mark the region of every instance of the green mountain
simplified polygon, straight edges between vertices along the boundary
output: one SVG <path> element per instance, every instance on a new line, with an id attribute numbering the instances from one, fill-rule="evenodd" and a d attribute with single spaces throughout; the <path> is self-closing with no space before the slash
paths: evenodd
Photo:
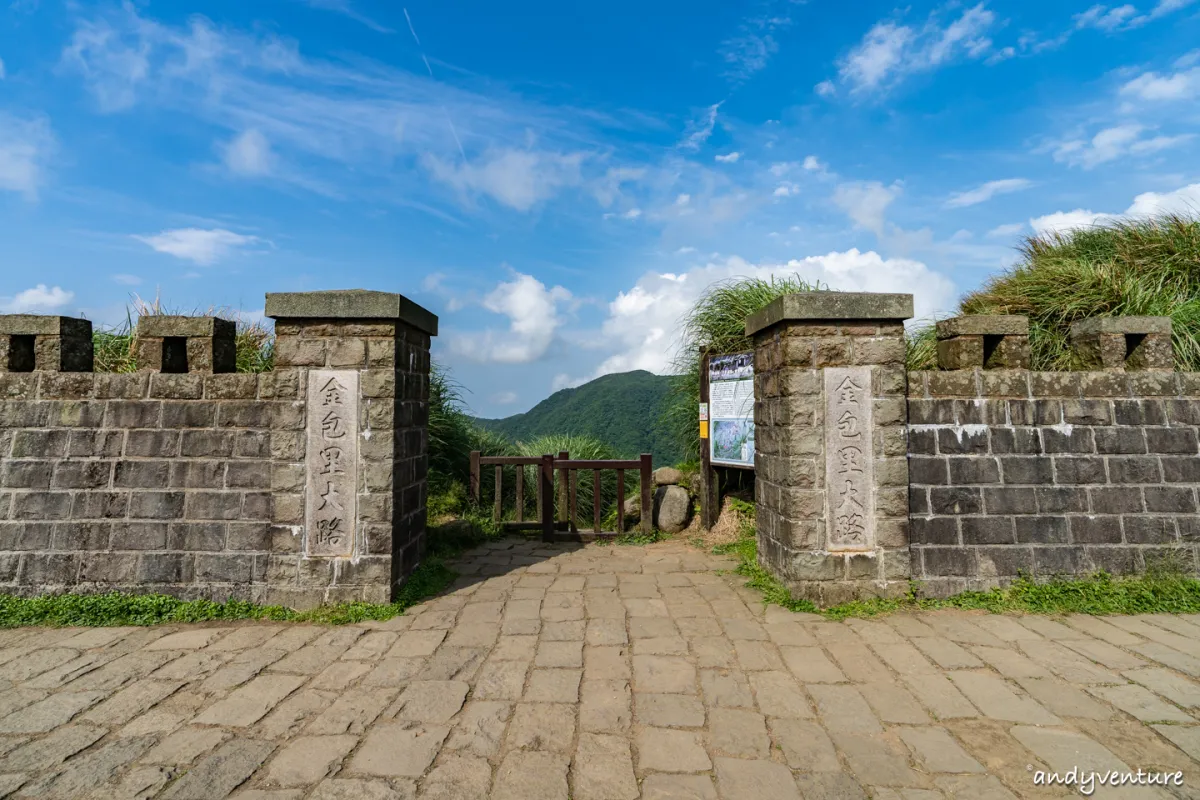
<path id="1" fill-rule="evenodd" d="M 656 466 L 674 464 L 680 460 L 681 450 L 661 421 L 670 388 L 670 377 L 655 375 L 645 370 L 606 375 L 575 388 L 558 391 L 526 412 L 501 419 L 477 419 L 478 424 L 516 441 L 546 434 L 578 434 L 589 435 L 612 446 L 624 457 L 636 457 L 639 453 L 651 452 Z"/>

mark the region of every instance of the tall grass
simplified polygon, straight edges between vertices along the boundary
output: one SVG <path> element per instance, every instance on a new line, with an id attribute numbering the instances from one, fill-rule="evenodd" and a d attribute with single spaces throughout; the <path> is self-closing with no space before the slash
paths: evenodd
<path id="1" fill-rule="evenodd" d="M 186 311 L 165 308 L 159 296 L 148 302 L 135 294 L 126 309 L 126 320 L 115 327 L 95 329 L 93 334 L 94 352 L 94 371 L 106 373 L 127 373 L 137 371 L 135 358 L 137 335 L 137 318 L 159 315 L 214 316 L 234 319 L 236 323 L 236 371 L 244 373 L 257 373 L 271 370 L 274 362 L 274 331 L 260 320 L 247 320 L 237 313 L 221 308 Z"/>
<path id="2" fill-rule="evenodd" d="M 698 458 L 700 442 L 697 419 L 700 383 L 700 352 L 703 347 L 716 354 L 752 350 L 753 340 L 745 334 L 746 319 L 782 295 L 829 289 L 818 283 L 810 283 L 793 274 L 766 279 L 740 278 L 714 284 L 708 288 L 681 321 L 681 347 L 674 364 L 676 376 L 665 414 L 670 429 L 685 446 L 685 461 Z"/>
<path id="3" fill-rule="evenodd" d="M 966 296 L 959 307 L 962 314 L 1016 314 L 1030 317 L 1031 368 L 1039 370 L 1070 370 L 1082 367 L 1070 346 L 1071 323 L 1096 316 L 1166 316 L 1172 319 L 1174 352 L 1178 370 L 1200 371 L 1200 217 L 1168 214 L 1148 219 L 1116 221 L 1105 225 L 1027 237 L 1019 247 L 1021 259 L 1014 268 L 991 279 L 983 288 Z M 909 368 L 928 369 L 937 367 L 932 328 L 915 334 L 909 349 Z"/>

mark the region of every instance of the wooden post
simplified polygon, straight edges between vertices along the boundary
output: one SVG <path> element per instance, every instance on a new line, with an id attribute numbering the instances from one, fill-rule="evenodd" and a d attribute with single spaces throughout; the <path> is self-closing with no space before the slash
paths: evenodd
<path id="1" fill-rule="evenodd" d="M 641 524 L 642 532 L 647 535 L 651 534 L 653 528 L 652 513 L 653 513 L 651 492 L 652 470 L 652 454 L 642 454 L 640 458 L 641 504 Z"/>
<path id="2" fill-rule="evenodd" d="M 516 465 L 516 511 L 515 520 L 518 522 L 524 522 L 524 465 Z"/>
<path id="3" fill-rule="evenodd" d="M 499 522 L 501 518 L 502 498 L 502 466 L 496 464 L 495 469 L 495 486 L 494 509 L 493 513 L 494 521 Z"/>
<path id="4" fill-rule="evenodd" d="M 710 529 L 715 526 L 719 512 L 717 495 L 716 476 L 710 461 L 711 453 L 709 436 L 700 439 L 700 474 L 701 524 L 704 529 Z M 709 353 L 702 348 L 700 363 L 700 403 L 710 404 L 709 369 Z M 712 414 L 711 405 L 709 405 L 708 422 L 709 429 L 707 433 L 711 434 Z"/>
<path id="5" fill-rule="evenodd" d="M 625 476 L 625 471 L 621 469 L 616 470 L 617 478 L 617 514 L 616 531 L 619 535 L 624 533 Z"/>
<path id="6" fill-rule="evenodd" d="M 601 529 L 601 506 L 600 502 L 601 492 L 601 472 L 598 468 L 593 471 L 593 531 L 598 534 Z"/>
<path id="7" fill-rule="evenodd" d="M 573 469 L 569 471 L 569 507 L 570 511 L 569 530 L 572 532 L 577 532 L 578 511 L 577 507 L 578 493 L 578 470 Z"/>
<path id="8" fill-rule="evenodd" d="M 565 468 L 560 468 L 558 478 L 558 520 L 565 523 L 567 521 L 568 509 L 567 499 L 568 485 L 568 470 Z M 558 460 L 565 461 L 569 459 L 569 451 L 560 451 L 558 455 Z"/>
<path id="9" fill-rule="evenodd" d="M 480 501 L 481 494 L 480 479 L 480 451 L 471 451 L 470 456 L 470 474 L 469 478 L 470 484 L 470 493 L 476 503 Z"/>
<path id="10" fill-rule="evenodd" d="M 554 521 L 553 470 L 554 457 L 550 455 L 543 455 L 538 473 L 538 487 L 539 509 L 543 541 L 548 542 L 553 541 L 554 535 Z"/>

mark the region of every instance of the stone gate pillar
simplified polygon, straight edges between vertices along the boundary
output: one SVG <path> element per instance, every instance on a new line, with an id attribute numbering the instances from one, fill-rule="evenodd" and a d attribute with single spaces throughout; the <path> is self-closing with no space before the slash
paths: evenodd
<path id="1" fill-rule="evenodd" d="M 337 291 L 266 294 L 265 315 L 275 320 L 275 371 L 295 371 L 303 414 L 303 429 L 273 437 L 273 522 L 278 530 L 292 533 L 275 537 L 268 579 L 272 601 L 296 606 L 345 601 L 389 602 L 395 589 L 413 572 L 425 545 L 428 444 L 430 338 L 437 334 L 437 317 L 401 295 L 377 291 L 345 290 Z"/>
<path id="2" fill-rule="evenodd" d="M 755 395 L 757 541 L 759 562 L 797 595 L 825 605 L 860 597 L 903 594 L 909 577 L 907 427 L 904 321 L 913 315 L 911 294 L 813 292 L 782 296 L 746 320 L 746 331 L 755 343 Z"/>

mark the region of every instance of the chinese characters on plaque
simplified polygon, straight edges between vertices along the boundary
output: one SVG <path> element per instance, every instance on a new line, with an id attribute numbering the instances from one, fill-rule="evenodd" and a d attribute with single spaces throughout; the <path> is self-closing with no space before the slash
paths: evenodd
<path id="1" fill-rule="evenodd" d="M 871 374 L 869 366 L 843 368 L 826 368 L 824 372 L 826 407 L 825 433 L 827 504 L 827 551 L 869 550 L 874 548 L 872 409 L 871 398 Z"/>
<path id="2" fill-rule="evenodd" d="M 359 413 L 358 372 L 314 370 L 309 372 L 306 426 L 307 440 L 306 473 L 306 554 L 310 556 L 352 556 L 355 536 Z"/>

